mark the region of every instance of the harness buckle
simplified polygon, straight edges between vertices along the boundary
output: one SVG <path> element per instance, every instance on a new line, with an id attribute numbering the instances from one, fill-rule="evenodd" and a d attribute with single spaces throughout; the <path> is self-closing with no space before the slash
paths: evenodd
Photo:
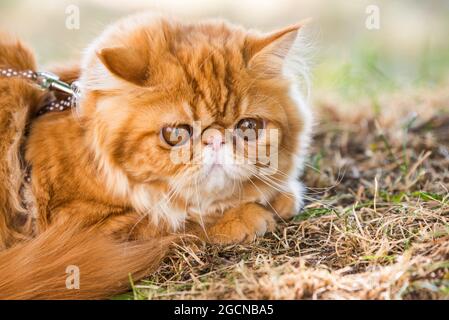
<path id="1" fill-rule="evenodd" d="M 56 90 L 64 92 L 68 94 L 73 95 L 74 93 L 72 88 L 70 84 L 68 84 L 60 80 L 58 76 L 52 73 L 48 72 L 36 72 L 37 78 L 36 77 L 36 82 L 42 89 L 47 90 Z"/>

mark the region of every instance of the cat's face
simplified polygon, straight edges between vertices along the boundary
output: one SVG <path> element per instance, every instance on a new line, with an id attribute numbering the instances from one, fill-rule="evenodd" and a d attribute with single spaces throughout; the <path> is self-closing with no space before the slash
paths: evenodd
<path id="1" fill-rule="evenodd" d="M 89 118 L 95 137 L 95 147 L 108 164 L 123 173 L 130 183 L 145 184 L 166 182 L 179 192 L 194 188 L 204 193 L 227 193 L 245 184 L 251 184 L 267 175 L 281 174 L 288 175 L 294 165 L 294 156 L 297 152 L 299 135 L 303 127 L 303 119 L 290 95 L 290 83 L 282 74 L 283 60 L 295 40 L 298 27 L 293 27 L 265 37 L 248 34 L 243 30 L 220 23 L 183 25 L 158 19 L 150 23 L 136 23 L 128 30 L 117 28 L 109 32 L 95 48 L 95 55 L 86 64 L 82 82 L 85 89 L 85 95 L 81 112 Z"/>

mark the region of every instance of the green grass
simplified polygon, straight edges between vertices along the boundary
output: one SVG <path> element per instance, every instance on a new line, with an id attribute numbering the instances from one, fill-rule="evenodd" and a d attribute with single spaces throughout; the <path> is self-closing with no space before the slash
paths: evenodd
<path id="1" fill-rule="evenodd" d="M 422 48 L 422 54 L 414 59 L 401 58 L 403 52 L 392 52 L 378 44 L 369 44 L 362 42 L 352 44 L 350 58 L 341 57 L 335 58 L 331 56 L 323 58 L 323 62 L 317 65 L 315 72 L 315 88 L 327 90 L 337 93 L 346 100 L 355 101 L 361 98 L 370 98 L 375 115 L 381 113 L 378 99 L 379 95 L 396 92 L 405 88 L 434 87 L 446 81 L 449 73 L 449 48 L 446 44 L 436 47 L 426 46 Z"/>

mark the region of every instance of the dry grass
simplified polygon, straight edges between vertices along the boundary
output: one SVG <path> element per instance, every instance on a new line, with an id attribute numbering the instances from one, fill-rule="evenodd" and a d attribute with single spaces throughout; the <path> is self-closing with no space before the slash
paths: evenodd
<path id="1" fill-rule="evenodd" d="M 445 88 L 439 90 L 402 93 L 351 105 L 340 102 L 334 97 L 322 95 L 317 105 L 320 120 L 317 124 L 315 138 L 304 179 L 309 188 L 308 203 L 303 213 L 294 221 L 280 224 L 275 232 L 250 245 L 218 246 L 187 244 L 177 247 L 153 277 L 137 285 L 129 296 L 138 299 L 216 299 L 409 299 L 442 299 L 449 296 L 449 93 Z"/>

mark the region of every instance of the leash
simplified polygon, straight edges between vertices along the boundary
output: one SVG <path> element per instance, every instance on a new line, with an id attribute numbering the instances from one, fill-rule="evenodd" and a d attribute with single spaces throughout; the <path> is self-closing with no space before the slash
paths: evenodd
<path id="1" fill-rule="evenodd" d="M 0 68 L 0 78 L 16 78 L 28 80 L 39 87 L 42 90 L 57 91 L 67 96 L 65 99 L 52 99 L 39 109 L 36 116 L 39 116 L 52 111 L 63 111 L 68 109 L 75 105 L 76 101 L 79 97 L 80 92 L 77 81 L 70 84 L 60 80 L 58 76 L 49 72 L 36 72 L 32 70 L 28 70 L 18 71 L 10 68 L 6 69 Z M 25 165 L 24 184 L 29 184 L 31 181 L 31 168 L 29 165 Z M 20 191 L 22 192 L 24 185 L 22 185 Z M 23 206 L 27 207 L 26 202 Z"/>
<path id="2" fill-rule="evenodd" d="M 37 85 L 41 90 L 58 91 L 68 96 L 64 99 L 55 99 L 49 102 L 39 109 L 37 115 L 41 115 L 48 112 L 55 111 L 63 111 L 72 107 L 76 102 L 79 97 L 80 92 L 77 81 L 70 84 L 60 80 L 58 76 L 49 72 L 36 72 L 32 70 L 26 70 L 20 71 L 9 68 L 5 69 L 0 68 L 0 77 L 9 78 L 18 78 L 28 80 Z"/>

